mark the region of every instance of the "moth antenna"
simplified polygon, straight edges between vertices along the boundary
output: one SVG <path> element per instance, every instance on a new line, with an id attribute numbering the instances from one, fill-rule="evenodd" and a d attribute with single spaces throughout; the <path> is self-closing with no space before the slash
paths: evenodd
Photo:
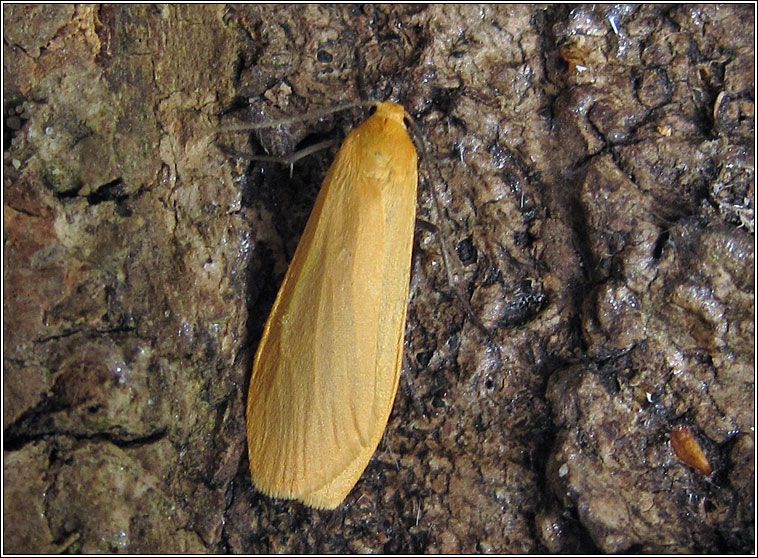
<path id="1" fill-rule="evenodd" d="M 335 140 L 325 140 L 298 151 L 288 156 L 281 157 L 253 154 L 239 151 L 221 144 L 220 148 L 227 153 L 233 156 L 257 162 L 269 162 L 293 165 L 295 162 L 316 152 L 330 147 L 338 142 Z"/>
<path id="2" fill-rule="evenodd" d="M 211 133 L 218 133 L 238 131 L 252 131 L 321 118 L 341 111 L 359 107 L 375 107 L 380 103 L 376 101 L 355 101 L 324 109 L 316 110 L 305 113 L 279 119 L 256 123 L 226 126 L 217 128 Z M 294 163 L 303 158 L 338 143 L 334 140 L 325 140 L 285 157 L 278 157 L 245 153 L 225 146 L 221 146 L 222 150 L 233 156 L 257 162 L 270 162 L 286 164 L 290 164 L 290 179 L 292 176 Z"/>
<path id="3" fill-rule="evenodd" d="M 374 107 L 380 103 L 373 101 L 355 101 L 323 109 L 315 110 L 292 116 L 278 119 L 255 123 L 219 127 L 213 131 L 217 133 L 232 131 L 249 131 L 274 127 L 288 124 L 297 123 L 309 120 L 322 118 L 341 111 L 359 107 Z"/>

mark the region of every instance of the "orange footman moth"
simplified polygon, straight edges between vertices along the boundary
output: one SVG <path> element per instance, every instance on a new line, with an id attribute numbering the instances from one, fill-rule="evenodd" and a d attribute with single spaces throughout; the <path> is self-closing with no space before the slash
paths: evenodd
<path id="1" fill-rule="evenodd" d="M 359 479 L 381 439 L 393 405 L 402 365 L 417 187 L 417 153 L 404 125 L 405 109 L 392 102 L 376 103 L 376 112 L 347 136 L 328 172 L 265 325 L 254 360 L 247 401 L 247 438 L 251 477 L 256 487 L 268 496 L 295 499 L 315 508 L 334 509 L 341 503 Z"/>

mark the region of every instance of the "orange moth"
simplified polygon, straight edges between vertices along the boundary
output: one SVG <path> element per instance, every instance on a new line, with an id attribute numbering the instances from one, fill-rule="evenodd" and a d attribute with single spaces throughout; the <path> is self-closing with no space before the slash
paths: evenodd
<path id="1" fill-rule="evenodd" d="M 352 489 L 366 467 L 383 434 L 397 390 L 402 360 L 417 190 L 417 153 L 404 125 L 405 110 L 398 103 L 379 103 L 374 114 L 347 136 L 329 170 L 271 310 L 254 359 L 247 401 L 247 437 L 251 477 L 257 489 L 270 496 L 295 499 L 315 508 L 335 509 Z"/>

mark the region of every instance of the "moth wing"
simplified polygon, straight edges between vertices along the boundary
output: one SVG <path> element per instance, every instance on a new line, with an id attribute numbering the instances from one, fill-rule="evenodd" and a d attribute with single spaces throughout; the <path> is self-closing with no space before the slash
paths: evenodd
<path id="1" fill-rule="evenodd" d="M 267 321 L 253 368 L 247 406 L 247 425 L 251 473 L 256 486 L 268 495 L 295 498 L 317 507 L 336 507 L 354 485 L 372 455 L 383 433 L 395 397 L 401 365 L 416 195 L 415 151 L 403 127 L 402 131 L 414 157 L 403 157 L 404 168 L 386 171 L 393 161 L 379 161 L 363 152 L 361 133 L 366 123 L 348 136 L 328 173 Z M 386 181 L 413 181 L 389 188 Z"/>

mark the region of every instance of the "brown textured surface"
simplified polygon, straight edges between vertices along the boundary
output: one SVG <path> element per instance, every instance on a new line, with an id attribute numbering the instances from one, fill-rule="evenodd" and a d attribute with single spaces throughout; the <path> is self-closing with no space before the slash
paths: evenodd
<path id="1" fill-rule="evenodd" d="M 754 509 L 754 18 L 752 6 L 229 6 L 5 6 L 4 11 L 4 297 L 3 304 L 4 552 L 546 552 L 749 552 L 753 549 Z M 365 116 L 355 111 L 262 133 L 249 141 L 245 134 L 207 135 L 212 126 L 298 113 L 360 98 L 399 100 L 417 118 L 433 156 L 423 164 L 418 216 L 435 223 L 450 252 L 454 281 L 490 333 L 481 333 L 454 295 L 441 259 L 437 234 L 417 228 L 403 378 L 384 439 L 363 476 L 340 509 L 328 513 L 261 496 L 250 484 L 244 441 L 244 395 L 257 337 L 333 151 L 318 154 L 288 169 L 275 165 L 245 165 L 219 147 L 287 153 L 305 141 L 336 138 Z M 708 480 L 677 459 L 668 441 L 673 427 L 690 429 L 715 471 Z M 432 188 L 443 206 L 442 219 L 433 211 Z"/>

